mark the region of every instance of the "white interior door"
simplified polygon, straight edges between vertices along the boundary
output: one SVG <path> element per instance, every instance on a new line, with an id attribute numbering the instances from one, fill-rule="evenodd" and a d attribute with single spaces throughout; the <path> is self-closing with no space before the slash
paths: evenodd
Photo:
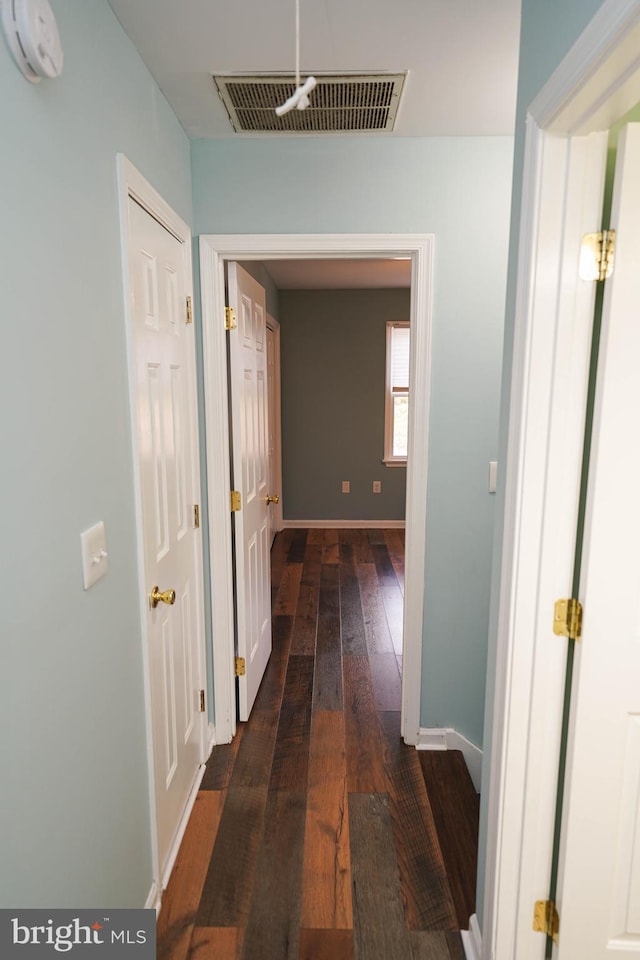
<path id="1" fill-rule="evenodd" d="M 558 897 L 560 920 L 558 960 L 602 960 L 622 955 L 627 960 L 640 957 L 640 553 L 640 443 L 638 432 L 640 409 L 640 125 L 631 125 L 622 133 L 619 143 L 611 226 L 617 230 L 617 244 L 614 273 L 606 286 L 597 387 L 581 589 L 584 611 L 583 634 L 576 653 Z"/>
<path id="2" fill-rule="evenodd" d="M 195 362 L 193 325 L 186 323 L 186 296 L 190 282 L 184 245 L 134 200 L 129 198 L 128 207 L 131 298 L 135 368 L 134 384 L 143 521 L 145 581 L 141 586 L 148 597 L 147 633 L 153 737 L 159 861 L 162 877 L 203 756 L 204 718 L 200 698 L 203 647 L 201 545 L 195 523 L 194 504 L 199 503 Z M 151 601 L 154 587 L 163 598 Z"/>
<path id="3" fill-rule="evenodd" d="M 248 720 L 271 650 L 270 521 L 268 458 L 268 411 L 266 309 L 264 289 L 237 263 L 228 264 L 228 305 L 236 310 L 237 328 L 229 332 L 229 351 L 231 399 L 233 486 L 241 495 L 241 509 L 234 513 L 235 553 L 235 583 L 238 656 L 245 660 L 245 673 L 239 677 L 239 719 Z"/>

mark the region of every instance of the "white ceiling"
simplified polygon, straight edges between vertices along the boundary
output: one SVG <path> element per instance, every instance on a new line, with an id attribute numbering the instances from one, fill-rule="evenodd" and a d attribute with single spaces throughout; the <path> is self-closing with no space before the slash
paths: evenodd
<path id="1" fill-rule="evenodd" d="M 303 73 L 409 71 L 393 136 L 511 135 L 514 124 L 520 8 L 520 0 L 300 0 L 301 34 L 301 69 Z M 295 72 L 295 4 L 292 0 L 108 0 L 168 100 L 190 138 L 258 136 L 234 133 L 212 79 L 213 73 Z"/>
<path id="2" fill-rule="evenodd" d="M 388 260 L 362 259 L 339 260 L 321 259 L 319 260 L 279 260 L 265 261 L 264 266 L 279 290 L 360 289 L 368 289 L 409 288 L 411 284 L 411 260 Z"/>

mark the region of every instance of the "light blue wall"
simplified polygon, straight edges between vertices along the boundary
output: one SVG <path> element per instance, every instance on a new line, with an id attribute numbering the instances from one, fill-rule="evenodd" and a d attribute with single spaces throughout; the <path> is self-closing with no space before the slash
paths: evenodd
<path id="1" fill-rule="evenodd" d="M 505 465 L 508 430 L 516 288 L 516 275 L 520 224 L 526 113 L 529 105 L 560 63 L 602 4 L 604 0 L 522 0 L 519 77 L 514 162 L 513 197 L 511 221 L 504 344 L 504 358 L 500 406 L 499 463 Z M 496 518 L 493 556 L 485 721 L 483 768 L 483 791 L 481 802 L 477 913 L 481 923 L 484 903 L 484 875 L 487 857 L 486 839 L 492 730 L 500 572 L 504 506 L 504 490 L 499 481 L 496 502 Z"/>
<path id="2" fill-rule="evenodd" d="M 105 0 L 52 0 L 65 51 L 64 72 L 60 80 L 31 85 L 19 73 L 4 44 L 0 43 L 1 186 L 2 202 L 0 313 L 2 328 L 0 518 L 1 567 L 0 760 L 0 907 L 142 906 L 151 886 L 150 831 L 129 420 L 115 154 L 122 150 L 186 220 L 191 221 L 189 143 Z M 110 571 L 89 593 L 82 590 L 80 532 L 101 518 L 106 524 Z"/>
<path id="3" fill-rule="evenodd" d="M 498 409 L 512 157 L 511 138 L 462 138 L 414 139 L 369 137 L 361 138 L 303 138 L 194 141 L 191 148 L 196 233 L 377 232 L 435 233 L 434 331 L 429 489 L 427 519 L 427 557 L 422 724 L 454 726 L 476 744 L 482 743 L 482 731 L 494 497 L 488 495 L 488 461 L 496 459 Z"/>
<path id="4" fill-rule="evenodd" d="M 410 320 L 410 291 L 405 289 L 280 291 L 283 478 L 283 503 L 285 520 L 404 520 L 405 514 L 406 467 L 383 466 L 385 418 L 386 323 Z M 350 494 L 341 493 L 341 480 L 350 481 Z M 372 494 L 372 481 L 381 481 L 381 494 Z"/>

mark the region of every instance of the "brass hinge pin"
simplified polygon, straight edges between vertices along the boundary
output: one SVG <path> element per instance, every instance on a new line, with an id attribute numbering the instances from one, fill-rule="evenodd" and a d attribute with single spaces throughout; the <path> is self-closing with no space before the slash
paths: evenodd
<path id="1" fill-rule="evenodd" d="M 581 603 L 575 598 L 558 599 L 554 606 L 554 617 L 553 630 L 556 635 L 567 637 L 574 640 L 580 639 L 581 635 L 582 619 L 583 609 Z"/>
<path id="2" fill-rule="evenodd" d="M 186 296 L 186 323 L 190 325 L 193 321 L 193 304 L 191 296 Z"/>
<path id="3" fill-rule="evenodd" d="M 582 246 L 582 255 L 586 255 L 586 264 L 593 264 L 593 268 L 587 267 L 587 278 L 599 281 L 604 281 L 610 277 L 613 272 L 616 242 L 616 232 L 613 228 L 605 231 L 589 233 L 583 237 Z"/>
<path id="4" fill-rule="evenodd" d="M 193 509 L 193 516 L 194 528 L 197 529 L 200 527 L 200 508 L 198 504 L 194 504 Z"/>
<path id="5" fill-rule="evenodd" d="M 555 944 L 558 944 L 560 923 L 558 910 L 554 902 L 550 900 L 537 901 L 534 905 L 533 931 L 541 932 L 552 938 Z"/>
<path id="6" fill-rule="evenodd" d="M 206 690 L 202 689 L 199 691 L 200 705 L 200 712 L 204 713 L 206 708 L 205 699 L 205 691 Z"/>

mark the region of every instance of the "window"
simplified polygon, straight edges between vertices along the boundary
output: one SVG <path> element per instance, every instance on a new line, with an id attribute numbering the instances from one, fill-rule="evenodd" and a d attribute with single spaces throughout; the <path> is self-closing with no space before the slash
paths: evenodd
<path id="1" fill-rule="evenodd" d="M 407 460 L 408 436 L 409 372 L 409 350 L 410 334 L 408 322 L 388 322 L 386 326 L 386 369 L 384 462 L 388 465 L 405 465 Z"/>

